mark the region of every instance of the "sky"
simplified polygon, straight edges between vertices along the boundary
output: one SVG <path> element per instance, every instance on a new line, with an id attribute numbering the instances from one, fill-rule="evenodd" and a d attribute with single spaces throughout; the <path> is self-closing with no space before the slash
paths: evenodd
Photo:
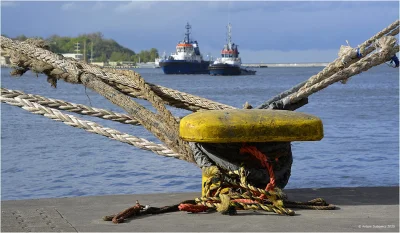
<path id="1" fill-rule="evenodd" d="M 227 24 L 232 23 L 232 41 L 239 46 L 239 51 L 243 63 L 290 63 L 313 62 L 330 62 L 337 58 L 337 54 L 341 45 L 346 45 L 346 39 L 353 48 L 368 39 L 399 18 L 399 1 L 335 1 L 331 2 L 323 1 L 206 1 L 124 1 L 120 2 L 102 1 L 7 1 L 1 0 L 1 33 L 11 38 L 23 34 L 29 37 L 41 37 L 46 38 L 53 35 L 76 37 L 80 34 L 101 32 L 106 39 L 113 39 L 123 46 L 136 52 L 157 48 L 160 54 L 174 52 L 176 44 L 184 38 L 186 22 L 192 25 L 191 36 L 198 41 L 200 50 L 205 58 L 208 54 L 217 58 L 226 41 Z"/>

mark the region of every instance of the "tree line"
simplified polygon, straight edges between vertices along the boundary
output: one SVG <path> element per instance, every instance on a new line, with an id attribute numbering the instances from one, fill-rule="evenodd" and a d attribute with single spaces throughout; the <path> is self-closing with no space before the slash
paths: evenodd
<path id="1" fill-rule="evenodd" d="M 39 37 L 36 38 L 45 40 L 49 46 L 51 51 L 55 53 L 76 53 L 77 47 L 77 43 L 79 43 L 79 52 L 85 55 L 87 61 L 89 61 L 92 56 L 93 62 L 122 62 L 122 61 L 138 63 L 139 62 L 154 62 L 155 58 L 160 57 L 157 48 L 152 48 L 149 50 L 143 50 L 138 53 L 136 53 L 132 50 L 122 46 L 112 39 L 105 39 L 101 32 L 95 32 L 97 33 L 82 34 L 77 37 L 64 37 L 57 35 L 53 35 L 46 39 Z M 24 34 L 11 39 L 22 41 L 29 39 Z M 92 45 L 93 47 L 93 53 L 92 50 Z"/>

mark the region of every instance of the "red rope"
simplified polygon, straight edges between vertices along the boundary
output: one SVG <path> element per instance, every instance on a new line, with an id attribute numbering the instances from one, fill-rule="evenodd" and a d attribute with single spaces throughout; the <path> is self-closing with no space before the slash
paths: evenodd
<path id="1" fill-rule="evenodd" d="M 274 189 L 276 184 L 275 177 L 273 169 L 273 166 L 269 163 L 268 163 L 266 155 L 265 155 L 261 152 L 254 146 L 248 146 L 244 144 L 243 145 L 240 150 L 240 152 L 241 154 L 246 153 L 248 153 L 252 155 L 258 159 L 261 163 L 263 167 L 267 168 L 270 177 L 270 181 L 267 185 L 265 190 L 269 191 Z"/>
<path id="2" fill-rule="evenodd" d="M 201 205 L 187 204 L 180 204 L 178 207 L 179 210 L 194 213 L 204 212 L 208 210 L 208 207 L 206 206 Z"/>

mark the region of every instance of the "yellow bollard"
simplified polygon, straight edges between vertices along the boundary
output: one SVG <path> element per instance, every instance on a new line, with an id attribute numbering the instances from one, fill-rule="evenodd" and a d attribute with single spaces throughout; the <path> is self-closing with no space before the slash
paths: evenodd
<path id="1" fill-rule="evenodd" d="M 322 122 L 319 118 L 312 115 L 298 112 L 279 110 L 267 110 L 255 109 L 247 110 L 240 109 L 236 110 L 214 110 L 198 112 L 188 115 L 181 119 L 180 124 L 180 137 L 184 140 L 193 142 L 214 143 L 254 142 L 279 142 L 302 141 L 314 141 L 323 139 L 323 129 Z"/>

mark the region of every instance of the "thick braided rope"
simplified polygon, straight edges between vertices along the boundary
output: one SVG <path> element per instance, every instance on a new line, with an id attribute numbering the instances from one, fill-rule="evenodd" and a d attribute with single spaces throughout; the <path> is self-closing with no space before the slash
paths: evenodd
<path id="1" fill-rule="evenodd" d="M 72 76 L 72 77 L 67 76 L 68 79 L 80 80 L 75 83 L 80 83 L 92 89 L 109 100 L 113 103 L 123 108 L 143 125 L 148 130 L 151 132 L 172 149 L 178 153 L 179 150 L 175 146 L 171 138 L 163 127 L 158 118 L 153 113 L 126 96 L 121 94 L 110 86 L 106 84 L 92 74 L 83 72 L 79 72 L 79 77 Z M 44 63 L 43 61 L 39 61 L 32 58 L 27 61 L 24 61 L 24 56 L 29 57 L 23 54 L 20 56 L 16 56 L 20 66 L 32 66 L 36 71 L 39 65 L 39 69 L 44 66 L 40 63 Z M 63 71 L 59 72 L 60 70 L 53 69 L 52 66 L 42 71 L 48 75 L 48 79 L 55 87 L 56 83 L 55 78 L 65 78 L 65 76 L 60 76 L 66 73 Z M 182 159 L 192 161 L 190 154 L 185 153 Z"/>
<path id="2" fill-rule="evenodd" d="M 200 109 L 211 110 L 230 109 L 234 109 L 234 107 L 220 103 L 204 98 L 200 97 L 187 93 L 179 91 L 169 88 L 161 86 L 146 82 L 146 84 L 150 87 L 153 92 L 163 100 L 170 104 L 169 105 L 177 107 L 182 108 L 181 106 L 191 106 L 196 107 Z M 121 84 L 127 87 L 130 87 L 136 89 L 140 89 L 139 84 L 138 86 L 136 81 L 135 84 L 127 85 L 118 81 L 119 80 L 108 79 L 108 81 L 117 81 L 116 83 Z M 104 68 L 106 74 L 111 73 L 120 73 L 127 72 L 119 70 L 108 68 Z M 130 92 L 134 95 L 141 94 L 141 95 L 136 96 L 141 98 L 146 99 L 146 95 L 138 91 L 136 92 Z M 139 75 L 133 71 L 128 71 L 135 76 Z M 125 73 L 119 76 L 127 76 Z M 122 89 L 124 87 L 118 87 Z M 184 108 L 190 110 L 190 109 Z"/>
<path id="3" fill-rule="evenodd" d="M 74 83 L 81 83 L 102 95 L 113 103 L 121 107 L 138 120 L 145 128 L 151 132 L 170 148 L 178 154 L 182 155 L 181 159 L 191 162 L 194 162 L 192 153 L 185 148 L 181 148 L 176 145 L 176 133 L 171 133 L 163 124 L 160 118 L 153 113 L 126 96 L 121 94 L 110 86 L 101 81 L 96 76 L 91 73 L 81 72 L 80 66 L 76 68 L 79 70 L 79 74 L 68 78 L 73 80 Z M 51 52 L 38 48 L 33 49 L 33 54 L 37 51 L 44 51 L 46 54 Z M 55 70 L 45 70 L 46 74 L 53 72 Z M 22 47 L 28 47 L 28 51 L 30 44 L 26 43 Z M 35 65 L 35 62 L 32 62 L 28 65 Z M 54 81 L 54 77 L 49 77 L 49 79 Z M 11 50 L 16 48 L 11 47 Z M 24 56 L 30 57 L 25 54 Z M 1 47 L 4 47 L 3 43 Z M 40 63 L 44 61 L 39 61 Z"/>
<path id="4" fill-rule="evenodd" d="M 203 98 L 198 97 L 193 99 L 190 94 L 185 93 L 166 88 L 165 87 L 164 91 L 170 93 L 170 95 L 165 94 L 162 90 L 161 92 L 157 85 L 152 84 L 148 84 L 152 86 L 152 89 L 158 96 L 162 97 L 163 103 L 169 105 L 173 107 L 179 108 L 191 111 L 208 110 L 233 109 L 236 108 L 226 105 L 227 106 L 220 105 L 210 104 L 206 98 L 203 102 L 199 101 Z M 147 100 L 144 94 L 140 90 L 129 87 L 118 83 L 105 81 L 111 86 L 112 86 L 119 91 L 133 98 L 137 98 Z"/>
<path id="5" fill-rule="evenodd" d="M 357 62 L 326 79 L 323 80 L 316 84 L 301 91 L 299 91 L 288 96 L 283 99 L 284 104 L 295 103 L 303 98 L 310 96 L 310 95 L 323 89 L 336 82 L 347 79 L 352 76 L 356 75 L 373 67 L 381 64 L 391 59 L 394 54 L 399 51 L 399 46 L 395 46 L 396 44 L 396 39 L 391 36 L 383 37 L 380 39 L 382 48 L 382 51 L 374 54 L 368 57 L 363 58 Z"/>
<path id="6" fill-rule="evenodd" d="M 176 142 L 177 134 L 169 130 L 158 116 L 133 100 L 127 96 L 119 92 L 110 86 L 106 84 L 100 79 L 91 74 L 82 73 L 81 80 L 84 85 L 92 89 L 113 103 L 119 106 L 137 119 L 147 130 L 155 135 L 159 139 L 169 148 L 178 154 L 181 155 L 180 159 L 195 163 L 194 161 L 192 152 L 184 149 L 186 148 L 179 147 Z"/>
<path id="7" fill-rule="evenodd" d="M 32 59 L 36 59 L 49 64 L 58 69 L 58 73 L 63 72 L 68 73 L 65 78 L 66 81 L 73 83 L 79 83 L 79 76 L 83 70 L 84 71 L 91 73 L 104 80 L 115 82 L 135 89 L 139 89 L 138 85 L 126 76 L 121 75 L 117 75 L 107 71 L 107 69 L 102 70 L 101 68 L 82 62 L 78 62 L 68 59 L 66 59 L 61 56 L 44 49 L 34 47 L 29 43 L 14 41 L 8 38 L 1 36 L 1 47 L 7 49 L 21 53 Z M 214 109 L 232 109 L 233 107 L 213 101 L 169 88 L 163 87 L 148 83 L 157 95 L 164 99 L 165 98 L 172 99 L 176 102 L 183 102 L 189 105 L 193 105 L 205 109 L 213 110 Z"/>
<path id="8" fill-rule="evenodd" d="M 134 80 L 134 82 L 138 84 L 141 90 L 144 94 L 146 98 L 156 109 L 166 125 L 166 129 L 169 131 L 169 135 L 173 135 L 174 137 L 170 139 L 176 143 L 176 147 L 183 151 L 186 154 L 190 154 L 192 153 L 189 145 L 187 141 L 182 140 L 179 136 L 179 123 L 172 114 L 165 106 L 162 100 L 159 96 L 155 94 L 151 88 L 140 75 L 130 70 L 114 70 L 115 73 L 124 75 Z"/>
<path id="9" fill-rule="evenodd" d="M 201 110 L 205 108 L 187 103 L 179 100 L 179 101 L 166 95 L 165 94 L 162 98 L 165 104 L 178 108 L 179 108 L 191 111 L 197 111 Z M 144 95 L 139 91 L 136 89 L 123 85 L 116 83 L 110 82 L 109 84 L 114 87 L 122 93 L 134 98 L 146 99 Z M 162 95 L 163 93 L 159 91 L 157 91 L 157 95 Z M 156 91 L 157 89 L 152 88 Z"/>
<path id="10" fill-rule="evenodd" d="M 343 57 L 338 57 L 337 59 L 330 63 L 321 71 L 318 74 L 314 75 L 307 80 L 303 82 L 298 84 L 290 89 L 283 92 L 275 96 L 264 102 L 264 103 L 257 107 L 259 109 L 265 109 L 269 107 L 272 103 L 283 99 L 288 96 L 298 91 L 303 87 L 303 89 L 331 76 L 342 69 L 348 67 L 361 59 L 362 58 L 354 57 L 346 63 L 344 65 L 342 62 Z M 372 37 L 361 44 L 360 46 L 364 48 L 368 47 L 367 49 L 363 49 L 362 53 L 364 57 L 376 49 L 371 45 L 371 44 L 385 35 L 396 36 L 399 32 L 399 19 L 386 28 L 376 34 Z"/>
<path id="11" fill-rule="evenodd" d="M 113 103 L 121 107 L 131 114 L 147 129 L 158 137 L 162 141 L 165 143 L 171 144 L 168 136 L 163 132 L 165 132 L 159 122 L 157 117 L 148 117 L 154 115 L 153 113 L 129 98 L 121 94 L 114 89 L 110 86 L 104 83 L 91 74 L 81 72 L 80 74 L 80 80 L 76 83 L 81 83 L 90 88 L 94 90 L 98 93 L 102 95 Z M 27 55 L 19 54 L 13 58 L 18 62 L 18 66 L 22 66 L 32 68 L 35 70 L 41 69 L 47 65 L 42 65 L 43 61 L 35 60 L 34 58 L 28 59 Z M 54 86 L 56 85 L 56 81 L 53 79 L 58 78 L 79 79 L 79 78 L 73 77 L 72 78 L 68 76 L 69 74 L 62 71 L 58 69 L 53 69 L 52 66 L 38 72 L 42 71 L 48 75 L 48 80 Z M 19 74 L 22 75 L 25 69 Z M 13 50 L 12 53 L 16 53 Z M 19 69 L 16 70 L 18 73 Z M 66 76 L 63 74 L 68 74 Z"/>
<path id="12" fill-rule="evenodd" d="M 366 48 L 376 41 L 377 40 L 389 33 L 393 30 L 396 30 L 397 28 L 397 33 L 395 34 L 398 34 L 398 28 L 400 24 L 400 20 L 396 20 L 396 21 L 392 23 L 392 24 L 385 28 L 369 39 L 358 46 L 362 49 L 365 48 Z M 362 50 L 361 52 L 363 52 Z"/>
<path id="13" fill-rule="evenodd" d="M 173 89 L 154 85 L 155 84 L 150 84 L 154 90 L 156 94 L 160 96 L 161 98 L 165 97 L 172 98 L 181 102 L 187 103 L 191 105 L 199 107 L 203 109 L 210 110 L 235 109 L 235 107 L 219 103 L 215 101 L 208 100 L 208 99 L 192 95 L 184 92 L 180 92 Z"/>
<path id="14" fill-rule="evenodd" d="M 58 110 L 43 106 L 37 103 L 32 102 L 26 99 L 22 99 L 18 97 L 12 98 L 5 98 L 4 96 L 0 96 L 1 102 L 4 102 L 14 106 L 17 106 L 32 113 L 42 115 L 56 121 L 60 121 L 70 126 L 71 126 L 83 129 L 89 132 L 101 135 L 119 141 L 132 145 L 138 148 L 151 151 L 162 156 L 178 158 L 181 157 L 163 145 L 157 144 L 149 141 L 145 139 L 139 138 L 128 134 L 122 133 L 114 129 L 104 127 L 96 123 L 89 121 L 80 119 L 72 115 L 64 114 Z"/>
<path id="15" fill-rule="evenodd" d="M 104 109 L 97 108 L 91 107 L 81 104 L 72 103 L 61 100 L 49 98 L 44 97 L 39 95 L 27 94 L 21 91 L 7 89 L 5 88 L 1 88 L 1 93 L 2 97 L 7 98 L 13 98 L 17 97 L 21 99 L 25 99 L 31 102 L 35 102 L 43 106 L 65 111 L 77 113 L 83 115 L 87 115 L 104 119 L 109 120 L 115 121 L 126 124 L 136 125 L 140 125 L 140 123 L 127 114 L 117 113 Z"/>
<path id="16" fill-rule="evenodd" d="M 31 44 L 12 40 L 8 38 L 1 36 L 1 47 L 9 49 L 14 52 L 18 52 L 30 58 L 36 59 L 49 64 L 65 73 L 69 73 L 69 79 L 65 80 L 72 83 L 79 83 L 79 77 L 82 72 L 80 68 L 78 67 L 76 63 L 71 62 L 70 60 L 64 59 L 62 55 L 55 54 L 47 50 L 41 48 L 37 48 L 32 45 Z"/>
<path id="17" fill-rule="evenodd" d="M 153 106 L 159 113 L 169 126 L 174 128 L 175 131 L 178 126 L 179 126 L 178 122 L 173 116 L 170 111 L 166 108 L 161 98 L 155 94 L 151 88 L 145 81 L 142 77 L 133 71 L 129 70 L 114 70 L 114 73 L 121 74 L 126 76 L 130 78 L 136 83 L 137 83 L 141 91 L 144 95 L 145 97 Z"/>
<path id="18" fill-rule="evenodd" d="M 312 76 L 298 91 L 302 91 L 307 88 L 331 76 L 336 73 L 343 68 L 346 68 L 353 64 L 361 59 L 357 57 L 356 53 L 352 55 L 352 56 L 347 54 L 340 56 L 333 62 L 316 75 Z M 366 41 L 359 46 L 361 54 L 365 57 L 373 51 L 375 50 L 375 47 L 370 45 L 374 42 L 382 37 L 387 34 L 394 36 L 390 32 L 394 29 L 399 26 L 399 19 L 389 26 Z M 344 65 L 343 63 L 343 59 L 347 61 Z M 351 56 L 351 57 L 345 58 L 347 56 Z M 398 33 L 398 27 L 397 29 L 397 35 Z"/>
<path id="19" fill-rule="evenodd" d="M 29 57 L 34 58 L 49 63 L 58 68 L 74 75 L 75 76 L 79 76 L 81 70 L 95 75 L 95 76 L 108 81 L 112 81 L 127 86 L 138 89 L 138 85 L 129 78 L 123 75 L 118 75 L 110 72 L 104 71 L 97 66 L 93 66 L 83 62 L 75 62 L 68 59 L 63 59 L 61 55 L 56 55 L 49 51 L 44 49 L 32 47 L 30 44 L 22 42 L 14 41 L 2 36 L 1 39 L 2 47 L 6 47 L 12 50 L 21 52 Z M 154 85 L 149 83 L 151 87 L 157 86 L 161 91 L 168 96 L 173 97 L 175 96 L 177 100 L 185 101 L 197 105 L 202 105 L 206 109 L 215 109 L 232 108 L 232 107 L 209 100 L 185 93 L 180 92 L 172 89 Z M 206 102 L 206 105 L 202 104 Z"/>

